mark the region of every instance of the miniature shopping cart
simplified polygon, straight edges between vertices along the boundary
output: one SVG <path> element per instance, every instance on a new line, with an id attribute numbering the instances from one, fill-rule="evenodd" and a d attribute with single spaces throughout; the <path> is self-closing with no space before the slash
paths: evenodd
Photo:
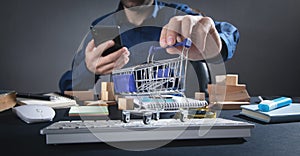
<path id="1" fill-rule="evenodd" d="M 185 39 L 185 40 L 167 48 L 179 46 L 182 46 L 182 51 L 179 57 L 175 58 L 157 61 L 153 59 L 156 52 L 163 48 L 152 46 L 149 50 L 149 54 L 147 59 L 147 63 L 131 67 L 113 71 L 113 76 L 112 76 L 115 88 L 115 93 L 134 98 L 134 108 L 131 110 L 123 110 L 122 115 L 122 120 L 126 123 L 130 121 L 130 114 L 141 114 L 143 117 L 143 122 L 148 125 L 153 117 L 157 121 L 160 117 L 160 113 L 165 112 L 177 112 L 181 121 L 185 121 L 188 114 L 188 109 L 193 108 L 201 108 L 207 106 L 207 102 L 186 98 L 184 93 L 185 89 L 186 75 L 188 59 L 188 53 L 192 43 L 190 39 Z"/>

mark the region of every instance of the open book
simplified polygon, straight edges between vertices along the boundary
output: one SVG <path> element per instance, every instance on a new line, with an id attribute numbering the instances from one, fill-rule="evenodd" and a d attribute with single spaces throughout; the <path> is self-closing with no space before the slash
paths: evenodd
<path id="1" fill-rule="evenodd" d="M 53 96 L 54 98 L 49 101 L 45 100 L 32 99 L 28 98 L 17 98 L 18 104 L 23 105 L 28 105 L 32 104 L 37 105 L 44 105 L 49 106 L 53 108 L 68 108 L 72 106 L 78 106 L 76 100 L 70 99 L 54 93 L 48 93 L 50 94 L 45 94 L 43 95 Z"/>

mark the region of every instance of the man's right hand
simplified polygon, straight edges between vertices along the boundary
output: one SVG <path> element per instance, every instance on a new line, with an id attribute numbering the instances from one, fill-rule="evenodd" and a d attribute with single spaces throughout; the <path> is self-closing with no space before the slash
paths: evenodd
<path id="1" fill-rule="evenodd" d="M 88 44 L 85 51 L 85 62 L 87 67 L 89 71 L 94 73 L 98 75 L 102 75 L 111 74 L 114 69 L 119 69 L 121 68 L 128 63 L 130 53 L 126 47 L 124 47 L 115 52 L 112 53 L 104 57 L 100 55 L 107 49 L 111 47 L 115 44 L 113 40 L 110 40 L 101 44 L 97 47 L 95 46 L 94 41 L 95 40 L 91 40 Z"/>

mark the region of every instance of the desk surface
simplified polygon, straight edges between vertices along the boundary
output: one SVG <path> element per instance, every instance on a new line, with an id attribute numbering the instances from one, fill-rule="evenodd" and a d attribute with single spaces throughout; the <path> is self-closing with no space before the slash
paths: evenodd
<path id="1" fill-rule="evenodd" d="M 272 156 L 277 155 L 300 155 L 300 122 L 296 122 L 275 124 L 264 124 L 239 115 L 240 110 L 225 110 L 221 112 L 220 117 L 228 119 L 243 121 L 247 121 L 255 124 L 255 128 L 251 130 L 251 137 L 247 138 L 233 139 L 221 139 L 199 140 L 187 140 L 173 141 L 166 145 L 157 149 L 142 152 L 127 151 L 115 148 L 104 143 L 75 144 L 53 145 L 46 145 L 45 135 L 40 135 L 39 130 L 51 124 L 52 123 L 48 123 L 27 124 L 20 120 L 10 109 L 0 113 L 0 145 L 2 153 L 6 153 L 12 155 L 53 155 L 51 156 L 64 154 L 75 155 L 132 155 L 150 155 L 152 156 L 157 154 L 162 155 L 184 155 L 188 154 L 189 156 L 210 155 L 231 155 L 229 156 L 238 155 L 268 155 Z M 53 121 L 58 121 L 65 116 L 67 109 L 62 109 L 60 110 L 56 110 L 56 116 Z"/>

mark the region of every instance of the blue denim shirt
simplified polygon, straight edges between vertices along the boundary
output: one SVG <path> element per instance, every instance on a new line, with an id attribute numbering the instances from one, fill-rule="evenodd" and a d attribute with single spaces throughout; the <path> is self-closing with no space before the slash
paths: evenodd
<path id="1" fill-rule="evenodd" d="M 139 53 L 134 51 L 141 48 L 133 48 L 137 45 L 145 43 L 150 43 L 151 45 L 154 41 L 158 42 L 159 40 L 162 27 L 167 24 L 172 17 L 180 15 L 187 15 L 202 16 L 202 14 L 198 12 L 193 11 L 190 7 L 184 4 L 170 3 L 162 2 L 155 0 L 153 6 L 153 13 L 143 22 L 141 26 L 137 27 L 127 21 L 124 13 L 122 4 L 120 3 L 116 11 L 110 13 L 99 18 L 92 22 L 91 27 L 92 27 L 98 24 L 105 25 L 119 25 L 121 28 L 121 40 L 124 46 L 128 48 L 131 54 L 130 56 L 130 60 L 142 60 L 139 58 L 145 57 L 145 53 L 143 56 L 140 51 Z M 61 77 L 59 85 L 61 92 L 64 92 L 66 90 L 85 90 L 92 89 L 95 83 L 100 77 L 100 76 L 90 72 L 87 68 L 85 62 L 85 48 L 92 37 L 90 33 L 88 33 L 78 51 L 73 60 L 72 69 L 68 71 Z M 215 25 L 223 43 L 221 53 L 224 62 L 225 61 L 231 59 L 233 57 L 239 38 L 239 33 L 236 27 L 229 23 L 225 22 L 219 22 L 215 21 Z M 148 45 L 144 45 L 143 49 Z M 139 62 L 140 64 L 143 60 Z"/>

